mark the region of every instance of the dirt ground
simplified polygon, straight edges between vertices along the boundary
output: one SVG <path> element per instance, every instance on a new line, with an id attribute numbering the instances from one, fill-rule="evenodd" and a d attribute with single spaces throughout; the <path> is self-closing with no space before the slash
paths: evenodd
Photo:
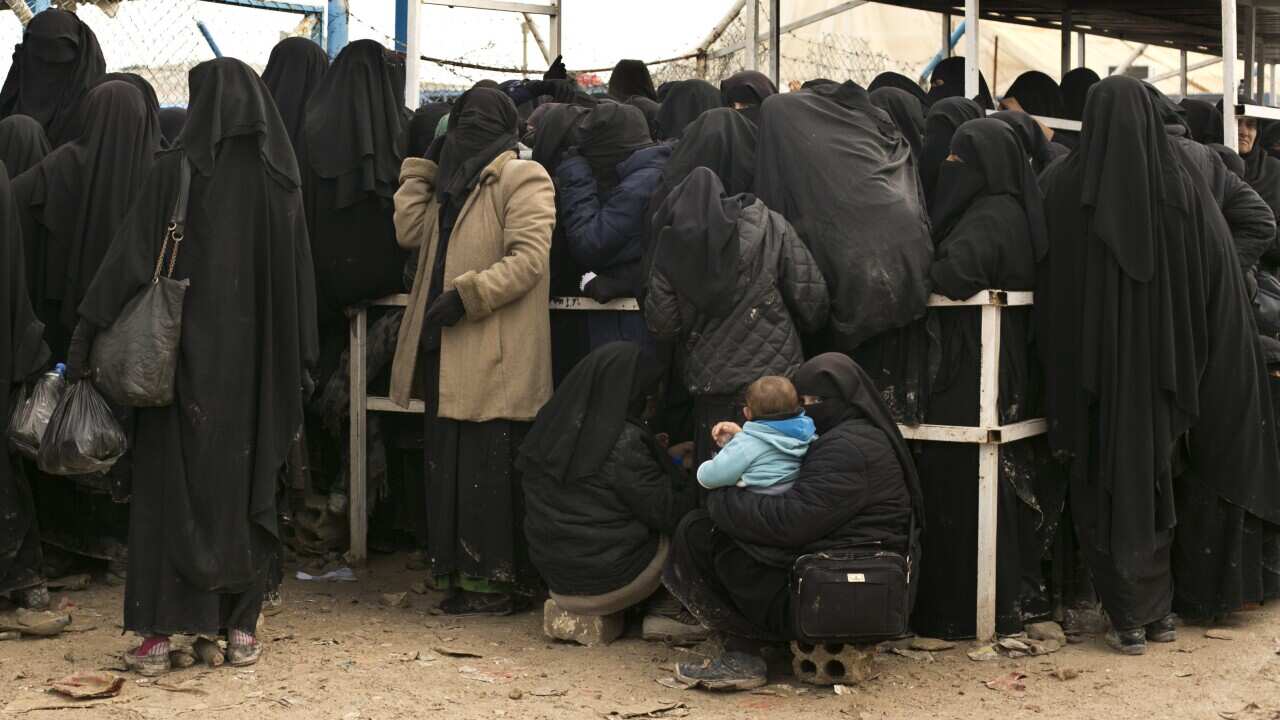
<path id="1" fill-rule="evenodd" d="M 697 720 L 728 718 L 1012 718 L 1196 718 L 1236 720 L 1280 720 L 1280 604 L 1240 615 L 1218 639 L 1205 637 L 1205 628 L 1183 627 L 1176 645 L 1152 645 L 1145 657 L 1129 658 L 1110 652 L 1098 637 L 1043 657 L 974 662 L 966 656 L 967 646 L 912 658 L 888 654 L 876 657 L 877 678 L 845 695 L 800 683 L 778 672 L 768 687 L 751 693 L 721 695 L 664 687 L 674 663 L 699 658 L 699 649 L 679 649 L 626 637 L 606 647 L 588 648 L 550 642 L 542 635 L 540 611 L 500 619 L 439 617 L 428 611 L 439 598 L 411 592 L 424 574 L 403 570 L 404 556 L 382 556 L 358 572 L 358 583 L 286 581 L 284 610 L 264 620 L 264 659 L 251 669 L 192 667 L 151 681 L 130 675 L 118 697 L 76 706 L 44 691 L 50 681 L 80 670 L 121 669 L 117 655 L 136 641 L 121 635 L 119 620 L 123 589 L 96 582 L 83 592 L 54 593 L 54 602 L 72 602 L 73 630 L 55 638 L 0 641 L 0 717 L 45 718 L 332 718 L 336 720 L 399 718 L 530 718 L 685 717 Z M 1023 672 L 1024 690 L 994 690 L 983 683 Z M 389 607 L 382 594 L 407 592 L 407 607 Z M 455 657 L 446 652 L 465 652 L 479 657 Z"/>

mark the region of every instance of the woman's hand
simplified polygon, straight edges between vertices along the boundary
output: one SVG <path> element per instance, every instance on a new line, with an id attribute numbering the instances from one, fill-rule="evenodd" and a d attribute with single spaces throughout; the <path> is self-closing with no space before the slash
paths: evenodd
<path id="1" fill-rule="evenodd" d="M 430 306 L 427 310 L 423 320 L 425 326 L 453 327 L 465 316 L 466 310 L 459 293 L 455 290 L 450 290 L 440 295 Z"/>
<path id="2" fill-rule="evenodd" d="M 737 434 L 742 432 L 742 428 L 736 423 L 728 421 L 724 421 L 716 424 L 712 429 L 711 434 L 718 447 L 722 448 Z"/>
<path id="3" fill-rule="evenodd" d="M 690 440 L 667 448 L 667 451 L 673 462 L 678 462 L 684 470 L 693 470 L 693 463 L 694 443 Z"/>

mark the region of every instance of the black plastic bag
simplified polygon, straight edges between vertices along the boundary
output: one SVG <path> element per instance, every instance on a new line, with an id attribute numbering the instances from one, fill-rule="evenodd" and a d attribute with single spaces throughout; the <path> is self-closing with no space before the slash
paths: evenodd
<path id="1" fill-rule="evenodd" d="M 32 459 L 36 459 L 47 426 L 66 390 L 66 383 L 60 370 L 56 369 L 41 376 L 32 389 L 29 395 L 25 394 L 15 406 L 8 430 L 9 438 L 13 446 L 24 455 Z"/>
<path id="2" fill-rule="evenodd" d="M 39 450 L 38 463 L 40 470 L 55 475 L 83 475 L 105 472 L 123 455 L 127 447 L 127 440 L 123 429 L 114 416 L 110 407 L 88 380 L 82 380 L 70 385 L 50 420 Z"/>

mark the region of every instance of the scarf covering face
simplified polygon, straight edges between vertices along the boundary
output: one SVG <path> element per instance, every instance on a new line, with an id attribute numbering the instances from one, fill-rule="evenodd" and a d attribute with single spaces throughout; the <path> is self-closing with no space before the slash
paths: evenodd
<path id="1" fill-rule="evenodd" d="M 884 87 L 870 92 L 869 96 L 872 103 L 887 112 L 910 146 L 913 158 L 919 163 L 922 155 L 925 118 L 923 105 L 910 93 L 895 87 Z"/>
<path id="2" fill-rule="evenodd" d="M 191 108 L 201 107 L 202 113 L 190 111 L 179 142 L 194 168 L 207 177 L 213 172 L 218 147 L 225 139 L 247 135 L 256 135 L 262 162 L 277 183 L 286 188 L 297 188 L 300 184 L 300 172 L 282 119 L 265 84 L 249 66 L 233 58 L 222 58 L 202 63 L 190 71 Z"/>
<path id="3" fill-rule="evenodd" d="M 971 172 L 977 181 L 976 186 L 963 182 L 955 183 L 958 189 L 941 188 L 936 207 L 930 207 L 935 239 L 941 239 L 978 196 L 1005 195 L 1014 197 L 1022 207 L 1027 221 L 1033 256 L 1037 261 L 1043 258 L 1048 249 L 1043 200 L 1035 174 L 1013 128 L 994 118 L 983 118 L 967 122 L 958 129 L 952 139 L 951 152 L 960 158 L 960 162 L 946 162 L 939 184 L 944 186 L 948 177 L 946 170 L 952 167 L 963 168 Z"/>
<path id="4" fill-rule="evenodd" d="M 657 137 L 657 123 L 661 105 L 655 101 L 643 96 L 633 96 L 624 103 L 640 110 L 644 116 L 652 139 Z"/>
<path id="5" fill-rule="evenodd" d="M 643 397 L 656 386 L 660 375 L 644 371 L 640 347 L 635 343 L 616 342 L 602 346 L 581 360 L 557 388 L 553 396 L 539 412 L 520 450 L 515 466 L 525 477 L 546 476 L 561 482 L 571 482 L 592 476 L 598 471 L 614 448 L 629 414 Z"/>
<path id="6" fill-rule="evenodd" d="M 939 173 L 946 158 L 950 153 L 951 139 L 958 127 L 968 121 L 981 118 L 983 114 L 982 108 L 974 101 L 960 97 L 950 97 L 937 101 L 932 105 L 926 118 L 923 148 L 919 168 L 919 174 L 929 206 L 933 204 Z"/>
<path id="7" fill-rule="evenodd" d="M 1214 143 L 1221 143 L 1224 138 L 1223 118 L 1221 112 L 1210 103 L 1192 98 L 1184 98 L 1178 103 L 1185 111 L 1185 120 L 1191 132 L 1192 139 L 1203 144 Z"/>
<path id="8" fill-rule="evenodd" d="M 963 98 L 965 94 L 965 59 L 961 57 L 952 57 L 943 60 L 935 67 L 930 79 L 930 88 L 928 95 L 931 105 L 945 98 Z M 995 107 L 984 75 L 979 72 L 979 94 L 973 99 L 983 109 L 994 109 Z"/>
<path id="9" fill-rule="evenodd" d="M 464 196 L 478 178 L 481 171 L 501 153 L 516 148 L 518 128 L 518 114 L 510 98 L 500 91 L 484 88 L 474 88 L 460 97 L 449 116 L 449 126 L 441 151 L 436 183 L 436 197 L 444 204 L 447 197 L 456 200 Z"/>
<path id="10" fill-rule="evenodd" d="M 697 79 L 692 79 L 671 83 L 657 116 L 657 140 L 681 139 L 688 125 L 696 120 L 706 111 L 723 106 L 721 94 L 716 87 L 705 81 Z"/>
<path id="11" fill-rule="evenodd" d="M 831 432 L 838 425 L 852 419 L 865 419 L 881 431 L 889 441 L 902 469 L 904 481 L 910 495 L 918 529 L 923 530 L 923 491 L 911 452 L 876 387 L 863 369 L 847 356 L 840 353 L 825 353 L 808 360 L 796 371 L 793 381 L 797 391 L 802 396 L 814 396 L 822 399 L 819 404 L 805 406 L 805 413 L 813 419 L 819 435 Z"/>
<path id="12" fill-rule="evenodd" d="M 1056 118 L 1062 117 L 1065 110 L 1062 92 L 1058 84 L 1047 74 L 1035 70 L 1025 72 L 1018 76 L 1003 97 L 1017 100 L 1023 111 L 1032 115 Z"/>
<path id="13" fill-rule="evenodd" d="M 1083 119 L 1083 114 L 1089 91 L 1100 79 L 1097 73 L 1085 67 L 1079 67 L 1072 70 L 1064 75 L 1060 87 L 1063 100 L 1063 111 L 1065 119 L 1078 120 Z"/>
<path id="14" fill-rule="evenodd" d="M 0 120 L 0 157 L 8 171 L 9 180 L 15 178 L 40 162 L 50 153 L 51 148 L 43 128 L 35 119 L 28 116 L 15 114 Z"/>
<path id="15" fill-rule="evenodd" d="M 608 85 L 608 96 L 619 102 L 624 102 L 634 96 L 641 96 L 657 102 L 658 98 L 648 67 L 640 60 L 625 59 L 618 62 L 611 73 Z"/>
<path id="16" fill-rule="evenodd" d="M 406 152 L 406 157 L 424 158 L 436 136 L 436 131 L 442 119 L 450 113 L 452 107 L 452 103 L 436 103 L 432 102 L 424 105 L 416 110 L 409 122 Z"/>
<path id="17" fill-rule="evenodd" d="M 63 10 L 51 9 L 36 14 L 25 29 L 22 43 L 15 48 L 13 65 L 0 93 L 0 113 L 29 115 L 40 122 L 55 147 L 74 138 L 75 132 L 67 128 L 67 124 L 73 122 L 76 109 L 82 97 L 105 72 L 105 61 L 96 36 L 90 28 L 74 14 Z"/>
<path id="18" fill-rule="evenodd" d="M 385 48 L 373 40 L 358 40 L 344 47 L 307 103 L 304 134 L 307 149 L 306 158 L 311 170 L 323 179 L 347 178 L 347 182 L 339 183 L 341 191 L 336 206 L 343 208 L 360 201 L 370 192 L 389 199 L 398 188 L 403 136 L 402 93 L 397 94 L 392 69 L 385 56 Z"/>
<path id="19" fill-rule="evenodd" d="M 727 107 L 733 107 L 734 103 L 743 103 L 750 106 L 760 106 L 766 98 L 777 93 L 777 89 L 772 80 L 761 72 L 749 70 L 744 70 L 738 72 L 722 81 L 720 87 L 722 98 L 722 104 Z"/>
<path id="20" fill-rule="evenodd" d="M 599 105 L 587 115 L 581 126 L 578 152 L 588 162 L 601 192 L 610 192 L 619 182 L 617 166 L 628 158 L 637 150 L 651 146 L 653 142 L 649 134 L 648 124 L 640 110 L 630 105 L 606 102 Z"/>
<path id="21" fill-rule="evenodd" d="M 578 144 L 580 127 L 590 111 L 583 107 L 571 104 L 551 104 L 536 126 L 532 151 L 532 159 L 542 165 L 553 176 L 561 160 L 563 151 Z"/>
<path id="22" fill-rule="evenodd" d="M 177 107 L 165 107 L 160 110 L 159 115 L 162 138 L 165 147 L 173 147 L 182 131 L 188 114 L 185 108 Z"/>
<path id="23" fill-rule="evenodd" d="M 290 37 L 279 42 L 271 51 L 268 62 L 262 74 L 262 80 L 272 95 L 293 146 L 298 148 L 302 140 L 308 102 L 324 78 L 329 66 L 329 56 L 318 44 L 308 38 Z"/>
<path id="24" fill-rule="evenodd" d="M 687 299 L 701 314 L 711 317 L 724 317 L 733 309 L 737 284 L 740 249 L 737 222 L 743 208 L 756 200 L 749 194 L 726 197 L 723 185 L 712 171 L 704 167 L 696 167 L 667 197 L 663 208 L 658 213 L 664 224 L 655 228 L 658 239 L 655 266 L 671 284 L 678 296 Z"/>
<path id="25" fill-rule="evenodd" d="M 882 88 L 896 88 L 908 92 L 920 102 L 926 110 L 930 102 L 929 95 L 919 84 L 905 75 L 895 72 L 882 72 L 874 78 L 867 88 L 869 92 L 873 93 Z"/>
<path id="26" fill-rule="evenodd" d="M 1049 141 L 1039 123 L 1027 113 L 1018 111 L 1000 111 L 988 116 L 1006 123 L 1015 131 L 1036 172 L 1041 172 L 1055 159 L 1069 152 L 1066 148 Z"/>

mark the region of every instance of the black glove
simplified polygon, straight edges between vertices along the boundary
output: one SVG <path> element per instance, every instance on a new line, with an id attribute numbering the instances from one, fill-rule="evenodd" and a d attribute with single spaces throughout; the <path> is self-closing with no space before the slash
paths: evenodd
<path id="1" fill-rule="evenodd" d="M 550 96 L 553 102 L 564 103 L 572 102 L 576 95 L 578 87 L 574 81 L 561 79 L 555 80 L 529 81 L 526 87 L 533 97 Z"/>
<path id="2" fill-rule="evenodd" d="M 68 381 L 75 382 L 92 374 L 89 359 L 91 347 L 97 332 L 97 327 L 81 319 L 74 330 L 69 343 L 66 361 L 66 376 Z"/>
<path id="3" fill-rule="evenodd" d="M 543 76 L 543 80 L 562 80 L 568 78 L 567 68 L 564 63 L 561 55 L 557 56 Z"/>
<path id="4" fill-rule="evenodd" d="M 583 288 L 585 295 L 599 303 L 604 304 L 616 299 L 633 296 L 632 289 L 629 283 L 625 281 L 598 275 Z"/>
<path id="5" fill-rule="evenodd" d="M 452 327 L 464 317 L 466 313 L 465 307 L 459 293 L 455 290 L 451 290 L 442 294 L 430 305 L 424 317 L 424 325 L 429 326 Z"/>

